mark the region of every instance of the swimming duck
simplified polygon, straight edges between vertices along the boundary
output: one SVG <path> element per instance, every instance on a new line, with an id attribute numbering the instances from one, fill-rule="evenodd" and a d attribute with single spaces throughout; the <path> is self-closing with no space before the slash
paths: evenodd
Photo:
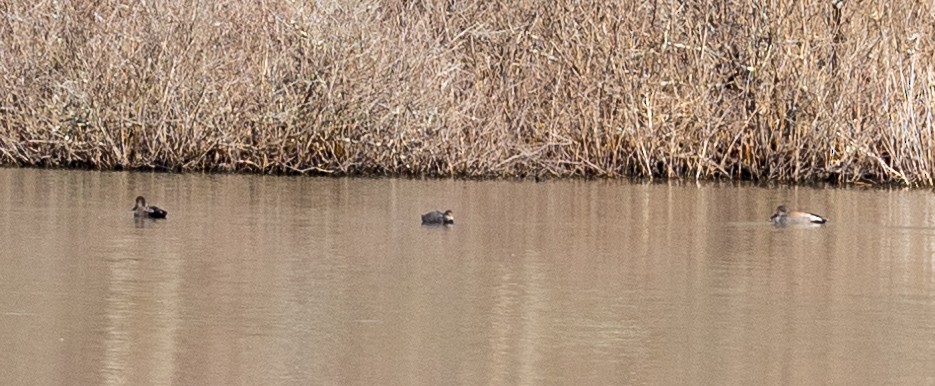
<path id="1" fill-rule="evenodd" d="M 454 223 L 453 212 L 450 210 L 446 210 L 444 213 L 440 211 L 434 211 L 426 213 L 421 216 L 422 224 L 442 224 L 446 225 Z"/>
<path id="2" fill-rule="evenodd" d="M 820 224 L 827 223 L 828 219 L 813 213 L 797 211 L 790 211 L 783 205 L 781 205 L 776 208 L 776 213 L 771 216 L 770 220 L 773 224 L 778 226 L 795 225 Z"/>
<path id="3" fill-rule="evenodd" d="M 144 197 L 138 196 L 136 199 L 134 208 L 131 210 L 134 211 L 134 217 L 148 218 L 157 219 L 164 219 L 167 215 L 167 211 L 164 210 L 155 206 L 147 206 Z"/>

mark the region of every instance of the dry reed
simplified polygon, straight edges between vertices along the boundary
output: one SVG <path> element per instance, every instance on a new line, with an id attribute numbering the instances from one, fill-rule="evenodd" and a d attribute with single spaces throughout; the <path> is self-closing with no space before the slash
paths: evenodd
<path id="1" fill-rule="evenodd" d="M 510 176 L 619 176 L 890 183 L 933 186 L 935 81 L 935 12 L 930 1 L 767 0 L 763 1 L 586 0 L 446 1 L 216 1 L 94 2 L 9 0 L 0 5 L 0 162 L 5 165 L 351 175 Z"/>

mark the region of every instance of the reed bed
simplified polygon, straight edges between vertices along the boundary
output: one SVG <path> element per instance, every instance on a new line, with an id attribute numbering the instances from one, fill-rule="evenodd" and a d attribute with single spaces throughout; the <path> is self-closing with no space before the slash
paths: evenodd
<path id="1" fill-rule="evenodd" d="M 250 1 L 46 1 L 6 0 L 0 8 L 0 164 L 25 166 L 308 174 L 497 177 L 631 176 L 636 177 L 892 183 L 915 186 L 934 184 L 935 12 L 931 1 L 779 0 L 749 1 L 602 0 Z"/>

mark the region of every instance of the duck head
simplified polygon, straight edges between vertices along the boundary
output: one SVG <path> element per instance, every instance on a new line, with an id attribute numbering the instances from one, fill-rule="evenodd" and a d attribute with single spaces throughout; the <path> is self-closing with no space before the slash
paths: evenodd
<path id="1" fill-rule="evenodd" d="M 138 196 L 135 201 L 135 206 L 131 210 L 135 211 L 146 207 L 146 203 L 144 197 L 142 196 Z"/>

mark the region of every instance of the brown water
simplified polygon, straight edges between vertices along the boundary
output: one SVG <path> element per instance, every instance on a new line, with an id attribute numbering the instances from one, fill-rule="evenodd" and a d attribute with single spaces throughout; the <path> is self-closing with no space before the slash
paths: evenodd
<path id="1" fill-rule="evenodd" d="M 0 169 L 0 384 L 366 384 L 397 385 L 506 384 L 933 384 L 935 373 L 935 195 L 928 191 L 748 187 L 725 184 L 640 184 L 599 181 L 509 182 L 437 181 L 192 175 Z M 800 206 L 832 218 L 828 227 L 777 229 L 765 221 L 778 203 Z M 130 209 L 139 193 L 169 211 L 169 220 L 134 222 Z M 451 208 L 458 222 L 452 228 L 419 225 L 421 212 Z"/>

